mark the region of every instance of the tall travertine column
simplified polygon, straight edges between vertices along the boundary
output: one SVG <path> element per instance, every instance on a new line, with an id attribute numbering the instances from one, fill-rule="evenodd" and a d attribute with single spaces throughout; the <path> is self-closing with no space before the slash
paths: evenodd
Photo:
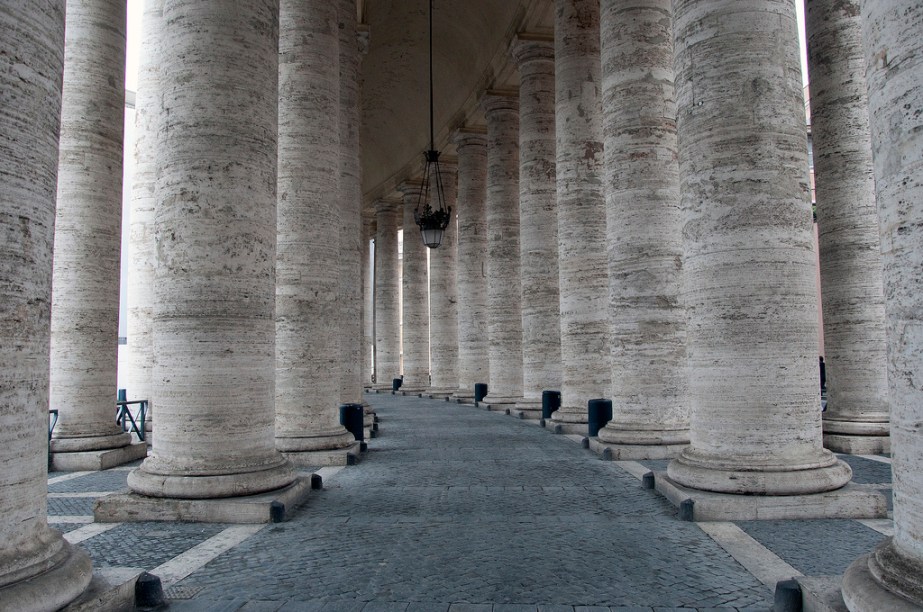
<path id="1" fill-rule="evenodd" d="M 613 419 L 599 434 L 599 440 L 607 444 L 614 459 L 655 459 L 675 456 L 688 442 L 689 427 L 685 362 L 685 315 L 682 302 L 682 230 L 676 136 L 676 108 L 673 73 L 672 0 L 602 0 L 601 5 L 601 48 L 605 160 L 605 182 L 609 267 L 609 301 Z"/>
<path id="2" fill-rule="evenodd" d="M 117 361 L 121 227 L 126 7 L 124 0 L 91 0 L 68 2 L 55 227 L 50 357 L 50 407 L 60 412 L 51 447 L 57 469 L 102 469 L 98 454 L 89 452 L 125 447 L 131 443 L 131 434 L 122 431 L 114 421 L 114 393 L 117 386 Z M 123 452 L 114 465 L 143 457 L 147 449 L 140 444 L 140 454 Z"/>
<path id="3" fill-rule="evenodd" d="M 362 305 L 363 333 L 362 352 L 360 357 L 361 365 L 362 385 L 366 388 L 371 387 L 372 358 L 375 340 L 374 307 L 374 286 L 372 266 L 372 255 L 369 242 L 376 236 L 376 225 L 374 209 L 364 209 L 363 214 L 362 243 L 361 247 L 362 281 L 363 300 Z"/>
<path id="4" fill-rule="evenodd" d="M 278 53 L 278 2 L 240 3 L 230 12 L 222 0 L 176 0 L 164 4 L 162 37 L 161 74 L 163 112 L 157 159 L 158 174 L 155 225 L 157 256 L 155 279 L 154 340 L 158 355 L 154 370 L 157 422 L 151 456 L 127 477 L 130 489 L 153 497 L 208 498 L 244 495 L 281 488 L 296 479 L 291 464 L 274 449 L 274 339 Z M 247 54 L 227 54 L 229 46 L 247 47 Z"/>
<path id="5" fill-rule="evenodd" d="M 456 398 L 463 401 L 473 397 L 475 383 L 489 383 L 487 308 L 487 228 L 486 209 L 487 187 L 487 141 L 484 131 L 464 129 L 456 132 L 453 139 L 456 146 L 458 161 L 458 198 L 457 202 L 458 232 L 457 261 L 458 370 L 458 388 Z"/>
<path id="6" fill-rule="evenodd" d="M 555 0 L 556 148 L 556 160 L 561 326 L 562 406 L 553 416 L 556 429 L 583 434 L 586 430 L 588 400 L 607 397 L 610 391 L 608 296 L 608 280 L 606 246 L 606 210 L 603 189 L 603 140 L 601 106 L 601 83 L 599 25 L 599 0 Z"/>
<path id="7" fill-rule="evenodd" d="M 555 166 L 555 97 L 554 44 L 553 39 L 520 34 L 513 43 L 511 50 L 520 74 L 520 131 L 519 135 L 520 165 L 519 199 L 520 203 L 520 254 L 521 260 L 523 351 L 523 400 L 518 406 L 523 417 L 540 418 L 542 391 L 546 389 L 559 390 L 561 382 L 561 363 L 558 254 L 558 233 L 556 207 Z"/>
<path id="8" fill-rule="evenodd" d="M 446 229 L 442 243 L 438 248 L 429 250 L 430 258 L 430 276 L 429 281 L 431 310 L 430 315 L 431 384 L 428 393 L 446 397 L 458 390 L 458 331 L 456 277 L 457 257 L 457 229 L 456 225 L 457 197 L 457 164 L 455 160 L 445 158 L 440 161 L 446 206 L 451 208 L 452 217 Z"/>
<path id="9" fill-rule="evenodd" d="M 823 417 L 824 445 L 833 451 L 866 454 L 888 452 L 888 406 L 884 298 L 882 290 L 879 234 L 874 188 L 866 86 L 858 0 L 813 0 L 806 3 L 806 27 L 809 44 L 810 95 L 818 226 L 828 404 Z"/>
<path id="10" fill-rule="evenodd" d="M 420 393 L 429 386 L 430 369 L 429 322 L 429 310 L 427 300 L 428 277 L 427 272 L 427 247 L 423 244 L 419 228 L 413 219 L 421 191 L 422 181 L 405 181 L 398 188 L 403 196 L 402 304 L 401 316 L 402 322 L 403 370 L 404 381 L 401 390 L 412 393 Z"/>
<path id="11" fill-rule="evenodd" d="M 342 385 L 341 322 L 359 314 L 340 304 L 342 254 L 339 237 L 350 213 L 341 209 L 342 197 L 336 197 L 342 167 L 338 133 L 340 104 L 337 5 L 326 0 L 282 0 L 280 9 L 278 210 L 276 274 L 276 342 L 275 429 L 276 447 L 298 465 L 318 465 L 317 451 L 337 450 L 355 445 L 354 438 L 339 422 Z"/>
<path id="12" fill-rule="evenodd" d="M 340 240 L 339 259 L 341 303 L 338 316 L 340 323 L 340 351 L 341 403 L 362 403 L 361 353 L 362 337 L 362 278 L 361 251 L 362 231 L 361 210 L 362 202 L 359 139 L 360 116 L 359 109 L 359 51 L 356 28 L 356 0 L 338 0 L 339 49 L 339 149 L 340 157 L 338 214 L 340 225 Z"/>
<path id="13" fill-rule="evenodd" d="M 25 0 L 0 10 L 0 36 L 4 51 L 0 56 L 0 130 L 4 143 L 0 150 L 0 271 L 0 492 L 0 602 L 6 610 L 55 610 L 69 603 L 84 591 L 92 577 L 91 563 L 85 552 L 68 544 L 59 532 L 47 526 L 47 480 L 48 366 L 52 268 L 52 254 L 64 43 L 65 2 Z"/>
<path id="14" fill-rule="evenodd" d="M 868 556 L 862 557 L 850 566 L 843 578 L 843 597 L 851 612 L 922 610 L 923 606 L 923 434 L 923 390 L 919 381 L 923 367 L 923 204 L 923 133 L 920 129 L 920 110 L 923 106 L 923 4 L 915 0 L 865 1 L 861 4 L 862 34 L 867 79 L 875 179 L 881 241 L 886 318 L 894 506 L 894 536 Z"/>
<path id="15" fill-rule="evenodd" d="M 840 488 L 850 480 L 851 469 L 822 447 L 817 362 L 817 326 L 815 274 L 807 180 L 807 154 L 794 5 L 790 0 L 678 0 L 674 5 L 677 122 L 684 219 L 684 269 L 686 289 L 691 445 L 668 465 L 670 479 L 692 489 L 757 496 L 809 494 Z"/>
<path id="16" fill-rule="evenodd" d="M 500 92 L 487 92 L 481 101 L 487 122 L 487 197 L 486 201 L 487 237 L 488 356 L 490 377 L 486 402 L 491 405 L 514 404 L 522 400 L 523 382 L 520 252 L 519 187 L 519 102 L 517 95 Z"/>
<path id="17" fill-rule="evenodd" d="M 156 356 L 152 342 L 152 324 L 154 300 L 154 269 L 156 258 L 154 235 L 154 213 L 157 199 L 156 194 L 157 173 L 155 164 L 158 135 L 158 125 L 161 115 L 159 85 L 160 73 L 159 50 L 162 22 L 163 0 L 146 0 L 144 6 L 140 59 L 135 106 L 134 172 L 132 178 L 129 219 L 130 226 L 129 269 L 127 276 L 127 334 L 125 370 L 123 376 L 129 399 L 148 399 L 151 410 L 154 404 L 152 378 L 153 366 Z"/>
<path id="18" fill-rule="evenodd" d="M 403 217 L 403 202 L 387 200 L 380 200 L 375 203 L 376 211 L 375 265 L 374 288 L 375 346 L 375 361 L 376 389 L 391 389 L 393 379 L 400 377 L 400 316 L 399 303 L 400 281 L 400 264 L 398 248 L 398 233 Z"/>

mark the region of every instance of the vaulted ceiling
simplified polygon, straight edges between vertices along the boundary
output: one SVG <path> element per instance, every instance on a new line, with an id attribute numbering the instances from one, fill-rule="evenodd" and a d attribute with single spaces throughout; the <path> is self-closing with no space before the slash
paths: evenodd
<path id="1" fill-rule="evenodd" d="M 421 171 L 423 150 L 428 148 L 429 135 L 428 64 L 428 0 L 364 0 L 359 9 L 361 22 L 369 26 L 369 53 L 362 59 L 362 144 L 363 190 L 366 202 L 390 195 L 397 183 Z M 458 127 L 483 124 L 483 117 L 477 108 L 478 98 L 486 88 L 518 89 L 518 74 L 509 60 L 508 49 L 513 36 L 520 32 L 551 34 L 553 30 L 553 0 L 434 0 L 433 23 L 435 115 L 436 147 L 448 155 L 453 152 L 449 139 L 451 132 Z"/>

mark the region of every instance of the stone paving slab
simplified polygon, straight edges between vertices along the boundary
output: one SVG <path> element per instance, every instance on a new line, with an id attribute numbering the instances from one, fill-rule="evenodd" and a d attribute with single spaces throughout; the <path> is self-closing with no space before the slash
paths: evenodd
<path id="1" fill-rule="evenodd" d="M 195 523 L 175 523 L 167 525 L 154 522 L 124 523 L 79 544 L 90 554 L 94 567 L 137 567 L 150 570 L 171 559 L 222 531 L 228 525 Z"/>
<path id="2" fill-rule="evenodd" d="M 48 485 L 48 492 L 53 493 L 61 493 L 87 491 L 110 491 L 127 490 L 127 484 L 128 470 L 114 470 L 95 472 L 69 480 Z"/>

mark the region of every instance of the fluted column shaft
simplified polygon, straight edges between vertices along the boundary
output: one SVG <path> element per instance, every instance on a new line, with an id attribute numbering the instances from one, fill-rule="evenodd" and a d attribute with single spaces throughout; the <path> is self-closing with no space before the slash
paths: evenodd
<path id="1" fill-rule="evenodd" d="M 486 208 L 487 186 L 487 140 L 483 133 L 470 130 L 459 130 L 454 137 L 458 159 L 458 238 L 457 255 L 458 377 L 458 398 L 473 397 L 473 387 L 475 383 L 489 383 L 489 371 L 487 313 L 487 229 Z"/>
<path id="2" fill-rule="evenodd" d="M 414 215 L 420 195 L 422 183 L 418 181 L 406 181 L 399 188 L 403 195 L 403 229 L 402 276 L 402 305 L 401 316 L 402 322 L 403 374 L 404 378 L 402 391 L 421 392 L 429 386 L 430 360 L 429 310 L 427 300 L 427 247 L 423 244 L 419 228 L 414 219 Z"/>
<path id="3" fill-rule="evenodd" d="M 920 425 L 923 420 L 923 397 L 919 377 L 923 369 L 923 337 L 920 319 L 923 308 L 923 187 L 923 142 L 919 114 L 923 99 L 923 5 L 919 1 L 899 0 L 892 2 L 862 1 L 861 6 L 862 35 L 866 72 L 879 223 L 886 316 L 894 504 L 894 536 L 868 556 L 860 558 L 847 570 L 843 580 L 843 597 L 851 612 L 923 609 L 923 438 Z"/>
<path id="4" fill-rule="evenodd" d="M 398 233 L 403 215 L 401 202 L 381 200 L 375 203 L 377 225 L 375 247 L 374 307 L 375 327 L 375 363 L 376 387 L 380 389 L 391 389 L 393 379 L 400 376 L 400 316 L 399 303 L 400 281 L 400 263 L 398 249 Z"/>
<path id="5" fill-rule="evenodd" d="M 89 451 L 114 448 L 128 445 L 132 438 L 115 424 L 113 394 L 117 384 L 117 361 L 121 227 L 126 9 L 125 0 L 90 0 L 68 4 L 55 229 L 51 332 L 50 407 L 60 411 L 51 446 L 53 452 Z"/>
<path id="6" fill-rule="evenodd" d="M 294 457 L 295 453 L 343 448 L 353 442 L 353 437 L 340 425 L 338 411 L 342 389 L 340 335 L 341 324 L 351 316 L 359 317 L 340 302 L 342 254 L 340 238 L 351 212 L 342 209 L 342 194 L 336 198 L 343 166 L 339 144 L 339 110 L 342 104 L 340 89 L 337 5 L 326 0 L 282 0 L 280 11 L 278 220 L 276 287 L 276 347 L 275 428 L 276 448 Z"/>
<path id="7" fill-rule="evenodd" d="M 552 417 L 557 422 L 569 424 L 579 433 L 587 421 L 587 403 L 589 399 L 606 397 L 610 392 L 608 297 L 608 280 L 606 246 L 605 202 L 602 184 L 603 164 L 603 140 L 601 110 L 601 76 L 599 48 L 599 0 L 555 0 L 556 152 L 561 328 L 562 406 Z"/>
<path id="8" fill-rule="evenodd" d="M 519 105 L 517 96 L 489 93 L 481 101 L 487 119 L 487 191 L 486 210 L 488 237 L 487 241 L 488 353 L 490 377 L 486 401 L 491 404 L 506 404 L 520 402 L 523 391 L 523 367 L 521 299 L 519 198 Z"/>
<path id="9" fill-rule="evenodd" d="M 359 51 L 356 28 L 356 0 L 338 0 L 339 42 L 339 73 L 339 150 L 340 154 L 339 195 L 340 240 L 339 259 L 341 305 L 339 309 L 341 362 L 340 367 L 340 403 L 361 403 L 363 382 L 361 369 L 362 319 L 361 208 L 362 204 L 361 179 L 361 163 L 359 157 L 359 129 L 361 120 L 359 110 Z"/>
<path id="10" fill-rule="evenodd" d="M 676 108 L 673 71 L 672 0 L 602 0 L 601 5 L 601 48 L 605 150 L 605 185 L 608 243 L 613 419 L 599 434 L 599 440 L 624 447 L 618 457 L 659 458 L 676 454 L 688 440 L 688 415 L 685 362 L 685 315 L 682 299 L 682 230 L 676 136 Z"/>
<path id="11" fill-rule="evenodd" d="M 786 495 L 827 491 L 843 486 L 851 476 L 850 468 L 822 447 L 818 388 L 816 292 L 810 205 L 806 180 L 807 156 L 794 5 L 790 0 L 680 0 L 674 3 L 679 154 L 684 227 L 684 267 L 688 320 L 688 363 L 690 375 L 691 445 L 668 466 L 669 477 L 690 488 L 731 493 Z"/>
<path id="12" fill-rule="evenodd" d="M 457 165 L 454 161 L 443 159 L 440 163 L 446 206 L 451 208 L 452 216 L 445 232 L 442 243 L 438 248 L 430 250 L 430 298 L 431 310 L 430 314 L 431 330 L 431 384 L 429 392 L 448 395 L 457 390 L 458 376 L 458 331 L 456 282 L 457 270 L 457 229 L 456 225 L 457 197 Z"/>
<path id="13" fill-rule="evenodd" d="M 871 454 L 888 450 L 888 407 L 884 299 L 882 288 L 878 219 L 876 210 L 863 50 L 858 0 L 813 0 L 806 3 L 806 27 L 809 44 L 810 96 L 818 225 L 828 405 L 823 417 L 824 445 L 833 451 Z"/>
<path id="14" fill-rule="evenodd" d="M 520 407 L 540 417 L 542 390 L 547 389 L 559 390 L 561 381 L 560 309 L 559 297 L 558 244 L 555 175 L 555 94 L 554 43 L 552 39 L 532 38 L 522 35 L 513 43 L 512 52 L 520 73 L 520 147 L 520 244 L 522 299 L 523 355 L 523 401 Z"/>
<path id="15" fill-rule="evenodd" d="M 157 402 L 157 431 L 149 458 L 128 476 L 129 487 L 138 493 L 159 497 L 202 498 L 252 494 L 285 486 L 296 478 L 291 465 L 274 449 L 273 426 L 276 205 L 275 201 L 278 86 L 278 1 L 240 3 L 230 12 L 222 0 L 177 0 L 164 4 L 161 73 L 163 111 L 157 159 L 158 176 L 155 221 L 157 256 L 155 280 L 154 343 L 159 354 L 154 372 Z M 248 48 L 246 54 L 227 54 L 228 46 Z"/>
<path id="16" fill-rule="evenodd" d="M 0 53 L 0 128 L 4 143 L 0 150 L 0 260 L 0 466 L 0 603 L 9 610 L 58 609 L 75 599 L 89 583 L 93 573 L 88 555 L 70 545 L 47 525 L 47 441 L 49 368 L 48 363 L 52 272 L 52 255 L 64 47 L 65 2 L 25 1 L 0 10 L 0 37 L 5 52 Z"/>
<path id="17" fill-rule="evenodd" d="M 149 399 L 151 409 L 156 402 L 153 394 L 152 373 L 156 354 L 153 348 L 154 269 L 156 258 L 154 234 L 154 213 L 157 200 L 156 193 L 157 174 L 156 157 L 159 121 L 161 116 L 160 97 L 160 69 L 159 52 L 163 12 L 163 0 L 146 0 L 144 6 L 140 60 L 135 106 L 134 172 L 132 178 L 129 219 L 130 224 L 129 269 L 127 276 L 127 336 L 125 368 L 123 376 L 129 399 Z"/>

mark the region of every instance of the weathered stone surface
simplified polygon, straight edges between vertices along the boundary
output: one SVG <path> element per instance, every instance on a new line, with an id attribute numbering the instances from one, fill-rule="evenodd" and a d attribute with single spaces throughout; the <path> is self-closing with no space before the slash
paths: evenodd
<path id="1" fill-rule="evenodd" d="M 608 292 L 605 210 L 603 187 L 603 138 L 601 108 L 601 80 L 598 0 L 555 0 L 556 173 L 558 221 L 562 379 L 562 407 L 551 416 L 553 421 L 567 427 L 578 424 L 571 433 L 584 432 L 587 420 L 588 399 L 608 397 L 610 390 Z"/>
<path id="2" fill-rule="evenodd" d="M 338 0 L 339 64 L 339 198 L 338 215 L 340 226 L 339 268 L 340 272 L 340 303 L 338 319 L 340 323 L 340 403 L 361 403 L 363 382 L 360 362 L 362 351 L 362 273 L 361 168 L 359 142 L 360 115 L 359 110 L 359 49 L 357 41 L 355 0 Z"/>
<path id="3" fill-rule="evenodd" d="M 158 248 L 155 282 L 154 341 L 159 354 L 154 372 L 158 420 L 151 456 L 127 478 L 133 491 L 156 497 L 205 498 L 258 493 L 288 485 L 296 476 L 291 466 L 274 448 L 274 412 L 273 407 L 275 335 L 276 183 L 278 96 L 278 3 L 273 0 L 243 4 L 231 12 L 218 0 L 178 0 L 164 5 L 161 64 L 163 115 L 157 161 L 158 174 L 155 231 Z M 228 46 L 246 46 L 247 54 L 228 54 Z"/>
<path id="4" fill-rule="evenodd" d="M 809 44 L 810 94 L 824 334 L 828 403 L 823 418 L 824 434 L 841 434 L 834 437 L 825 436 L 825 446 L 839 453 L 852 447 L 836 443 L 844 435 L 860 437 L 849 426 L 860 423 L 871 437 L 888 436 L 888 405 L 884 298 L 882 290 L 879 232 L 875 198 L 864 61 L 861 45 L 861 20 L 858 0 L 815 0 L 806 4 L 806 27 Z"/>
<path id="5" fill-rule="evenodd" d="M 684 219 L 684 265 L 690 381 L 691 445 L 667 467 L 670 479 L 686 487 L 724 493 L 772 495 L 801 495 L 837 489 L 850 481 L 850 467 L 822 448 L 817 363 L 817 328 L 815 266 L 808 187 L 806 137 L 793 3 L 782 0 L 740 0 L 730 3 L 681 0 L 674 3 L 679 158 Z"/>
<path id="6" fill-rule="evenodd" d="M 687 374 L 685 368 L 685 315 L 682 296 L 682 230 L 676 136 L 676 108 L 673 73 L 672 0 L 603 0 L 601 7 L 601 48 L 605 159 L 605 186 L 609 273 L 609 303 L 613 418 L 599 433 L 599 440 L 610 445 L 613 455 L 636 459 L 675 456 L 688 442 Z"/>
<path id="7" fill-rule="evenodd" d="M 428 277 L 427 272 L 427 247 L 423 244 L 419 228 L 414 220 L 414 215 L 420 196 L 422 184 L 420 181 L 406 181 L 398 187 L 403 195 L 403 218 L 402 285 L 402 327 L 403 373 L 404 381 L 401 390 L 406 392 L 419 393 L 429 386 L 430 357 L 429 350 L 429 310 L 427 300 Z"/>
<path id="8" fill-rule="evenodd" d="M 894 495 L 894 537 L 867 557 L 856 561 L 843 578 L 844 600 L 853 612 L 898 608 L 894 596 L 908 600 L 907 609 L 923 609 L 923 442 L 920 429 L 923 422 L 923 392 L 918 378 L 923 369 L 923 326 L 920 321 L 923 305 L 923 186 L 920 180 L 923 156 L 923 133 L 920 129 L 920 110 L 923 106 L 923 37 L 923 6 L 918 1 L 902 0 L 888 3 L 862 2 L 862 35 L 867 78 L 876 191 L 881 237 L 881 256 L 887 317 L 886 322 Z"/>
<path id="9" fill-rule="evenodd" d="M 480 102 L 487 118 L 487 197 L 486 201 L 487 235 L 488 358 L 489 369 L 488 398 L 484 401 L 490 404 L 514 403 L 522 399 L 523 381 L 520 256 L 519 187 L 519 99 L 511 93 L 487 92 Z"/>
<path id="10" fill-rule="evenodd" d="M 446 206 L 451 208 L 452 217 L 446 230 L 440 247 L 429 250 L 430 262 L 429 288 L 430 292 L 430 319 L 431 383 L 427 392 L 440 395 L 450 395 L 458 389 L 458 329 L 456 281 L 457 275 L 457 183 L 458 167 L 455 159 L 441 158 L 440 163 Z"/>
<path id="11" fill-rule="evenodd" d="M 0 391 L 0 599 L 5 609 L 58 609 L 77 597 L 88 585 L 93 574 L 87 554 L 70 547 L 60 534 L 47 526 L 47 452 L 48 360 L 52 270 L 52 254 L 64 46 L 64 1 L 22 1 L 0 11 L 0 38 L 5 52 L 0 53 L 0 134 L 4 134 L 0 157 Z"/>
<path id="12" fill-rule="evenodd" d="M 474 383 L 487 383 L 489 378 L 487 311 L 487 227 L 486 208 L 487 186 L 487 136 L 478 130 L 459 130 L 454 136 L 458 158 L 458 243 L 457 250 L 458 262 L 456 278 L 457 289 L 458 343 L 458 397 L 473 397 Z"/>
<path id="13" fill-rule="evenodd" d="M 542 390 L 559 389 L 561 382 L 561 364 L 558 247 L 555 176 L 555 100 L 554 41 L 550 38 L 521 35 L 513 43 L 511 51 L 520 73 L 520 130 L 519 134 L 520 168 L 519 196 L 520 206 L 520 248 L 522 299 L 523 401 L 518 407 L 540 417 Z"/>
<path id="14" fill-rule="evenodd" d="M 352 443 L 353 438 L 338 421 L 343 381 L 342 324 L 357 313 L 341 303 L 344 260 L 350 260 L 349 247 L 341 249 L 340 236 L 345 233 L 344 225 L 352 229 L 351 212 L 343 209 L 342 195 L 336 197 L 343 166 L 339 145 L 339 111 L 343 104 L 340 94 L 337 5 L 321 0 L 305 2 L 284 0 L 280 10 L 278 206 L 276 277 L 276 341 L 275 428 L 276 448 L 287 453 L 340 449 Z"/>
<path id="15" fill-rule="evenodd" d="M 380 200 L 375 204 L 377 225 L 375 244 L 374 316 L 375 320 L 375 361 L 376 389 L 391 389 L 393 379 L 400 376 L 400 316 L 399 303 L 400 281 L 400 263 L 398 249 L 398 233 L 402 218 L 402 202 Z"/>
<path id="16" fill-rule="evenodd" d="M 372 359 L 375 343 L 375 323 L 374 290 L 371 250 L 370 243 L 375 237 L 376 233 L 375 209 L 368 209 L 363 212 L 361 265 L 362 265 L 362 327 L 363 338 L 361 359 L 361 374 L 363 387 L 371 386 Z"/>
<path id="17" fill-rule="evenodd" d="M 92 0 L 71 3 L 67 13 L 55 229 L 50 355 L 50 407 L 60 411 L 51 451 L 92 451 L 127 446 L 132 438 L 114 423 L 114 391 L 117 385 L 117 359 L 121 228 L 126 8 L 124 0 Z"/>
<path id="18" fill-rule="evenodd" d="M 154 404 L 152 374 L 156 354 L 153 348 L 152 329 L 154 299 L 154 269 L 156 258 L 154 231 L 154 211 L 157 199 L 156 194 L 157 178 L 156 155 L 161 108 L 159 87 L 161 66 L 159 56 L 163 10 L 163 0 L 146 0 L 144 4 L 141 45 L 135 102 L 135 126 L 134 171 L 132 178 L 129 214 L 130 230 L 130 242 L 128 246 L 129 270 L 127 277 L 127 329 L 126 354 L 123 376 L 129 399 L 148 399 L 148 420 L 152 418 L 152 409 Z"/>

